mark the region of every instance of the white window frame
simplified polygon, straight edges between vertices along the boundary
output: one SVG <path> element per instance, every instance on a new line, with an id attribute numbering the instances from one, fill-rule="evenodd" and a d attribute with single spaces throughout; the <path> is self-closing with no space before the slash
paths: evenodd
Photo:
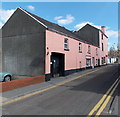
<path id="1" fill-rule="evenodd" d="M 96 65 L 98 65 L 98 59 L 96 59 Z"/>
<path id="2" fill-rule="evenodd" d="M 90 67 L 91 65 L 91 59 L 86 58 L 86 67 Z"/>
<path id="3" fill-rule="evenodd" d="M 68 43 L 68 39 L 66 38 L 64 38 L 64 50 L 69 50 Z M 66 41 L 66 42 L 65 43 L 65 41 Z"/>

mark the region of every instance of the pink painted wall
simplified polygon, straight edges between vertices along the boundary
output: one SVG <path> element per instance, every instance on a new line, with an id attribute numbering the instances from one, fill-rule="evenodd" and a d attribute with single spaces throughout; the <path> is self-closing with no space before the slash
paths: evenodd
<path id="1" fill-rule="evenodd" d="M 108 62 L 108 38 L 104 35 L 103 34 L 103 38 L 102 40 L 102 35 L 101 31 L 99 31 L 99 35 L 100 39 L 99 43 L 100 45 L 100 58 L 103 57 L 105 57 L 106 65 Z M 102 42 L 103 44 L 104 51 L 102 51 Z M 100 63 L 102 66 L 101 60 Z"/>
<path id="2" fill-rule="evenodd" d="M 46 30 L 46 61 L 45 74 L 49 74 L 50 72 L 50 57 L 52 52 L 62 53 L 65 54 L 65 70 L 78 69 L 80 68 L 80 60 L 81 62 L 82 67 L 81 65 L 81 67 L 84 68 L 86 67 L 86 58 L 91 58 L 91 66 L 92 64 L 92 57 L 96 58 L 95 59 L 95 66 L 96 64 L 96 59 L 98 59 L 107 54 L 107 49 L 105 49 L 105 52 L 101 51 L 101 45 L 100 48 L 96 47 L 97 46 L 90 45 L 91 48 L 91 52 L 92 53 L 88 54 L 88 45 L 90 44 L 88 44 L 81 42 L 82 44 L 82 53 L 79 53 L 79 43 L 80 41 L 74 39 L 63 35 L 61 35 L 57 33 Z M 67 38 L 68 39 L 69 47 L 69 51 L 65 51 L 64 48 L 64 38 Z M 104 48 L 108 47 L 107 46 L 107 40 L 105 39 L 101 40 L 100 38 L 100 44 L 103 41 L 105 47 Z M 98 55 L 96 55 L 96 48 L 98 48 Z"/>

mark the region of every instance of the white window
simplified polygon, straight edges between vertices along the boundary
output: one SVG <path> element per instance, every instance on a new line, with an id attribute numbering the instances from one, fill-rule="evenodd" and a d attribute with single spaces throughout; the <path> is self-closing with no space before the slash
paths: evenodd
<path id="1" fill-rule="evenodd" d="M 98 59 L 96 59 L 96 65 L 98 65 Z"/>
<path id="2" fill-rule="evenodd" d="M 104 64 L 104 57 L 101 57 L 101 63 Z"/>
<path id="3" fill-rule="evenodd" d="M 105 56 L 103 59 L 104 64 L 106 61 L 105 60 Z"/>
<path id="4" fill-rule="evenodd" d="M 68 39 L 66 37 L 64 40 L 64 49 L 67 50 L 68 50 Z"/>
<path id="5" fill-rule="evenodd" d="M 82 50 L 82 45 L 83 44 L 79 43 L 79 51 L 81 54 Z"/>
<path id="6" fill-rule="evenodd" d="M 90 67 L 91 65 L 91 59 L 86 59 L 86 67 Z"/>

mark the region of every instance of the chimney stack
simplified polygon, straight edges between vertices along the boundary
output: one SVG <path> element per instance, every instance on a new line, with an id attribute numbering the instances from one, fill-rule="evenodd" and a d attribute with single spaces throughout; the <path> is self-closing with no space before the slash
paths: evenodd
<path id="1" fill-rule="evenodd" d="M 101 26 L 101 29 L 104 34 L 106 33 L 106 27 L 105 26 Z"/>

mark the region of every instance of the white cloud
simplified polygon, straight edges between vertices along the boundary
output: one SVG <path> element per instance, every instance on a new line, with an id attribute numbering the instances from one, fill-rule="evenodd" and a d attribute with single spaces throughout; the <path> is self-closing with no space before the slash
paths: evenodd
<path id="1" fill-rule="evenodd" d="M 0 29 L 4 24 L 7 20 L 8 20 L 15 10 L 15 9 L 8 10 L 2 9 L 0 9 L 0 15 L 1 13 L 0 18 Z"/>
<path id="2" fill-rule="evenodd" d="M 108 42 L 109 47 L 111 44 L 111 42 Z"/>
<path id="3" fill-rule="evenodd" d="M 74 28 L 78 30 L 79 29 L 80 29 L 87 24 L 91 24 L 92 26 L 92 23 L 90 22 L 84 22 L 80 23 L 74 26 Z"/>
<path id="4" fill-rule="evenodd" d="M 120 39 L 120 29 L 118 32 L 118 36 Z"/>
<path id="5" fill-rule="evenodd" d="M 4 25 L 0 20 L 0 28 Z"/>
<path id="6" fill-rule="evenodd" d="M 83 22 L 78 24 L 73 27 L 78 30 L 79 29 L 80 29 L 87 24 L 89 24 L 99 29 L 101 29 L 101 26 L 97 25 L 94 24 L 94 23 L 87 21 L 88 22 Z M 109 29 L 111 28 L 106 26 L 106 34 L 108 37 L 117 38 L 118 36 L 118 31 L 111 30 Z"/>
<path id="7" fill-rule="evenodd" d="M 94 24 L 94 23 L 87 21 L 88 22 L 83 22 L 78 24 L 75 26 L 74 27 L 75 29 L 79 29 L 86 25 L 87 24 L 89 24 L 99 29 L 102 27 Z"/>
<path id="8" fill-rule="evenodd" d="M 109 46 L 108 44 L 109 48 L 112 47 L 114 47 L 117 51 L 118 46 L 118 42 L 111 42 Z"/>
<path id="9" fill-rule="evenodd" d="M 56 20 L 58 20 L 64 17 L 62 16 L 57 16 L 53 19 Z"/>
<path id="10" fill-rule="evenodd" d="M 61 25 L 65 25 L 69 24 L 73 22 L 75 18 L 71 15 L 66 15 L 66 18 L 64 18 L 61 16 L 56 17 L 53 19 L 57 20 L 57 23 Z M 54 19 L 57 18 L 59 19 Z"/>
<path id="11" fill-rule="evenodd" d="M 107 30 L 106 33 L 106 34 L 109 36 L 107 37 L 118 38 L 118 31 L 111 30 Z"/>
<path id="12" fill-rule="evenodd" d="M 15 9 L 8 10 L 0 9 L 0 15 L 1 13 L 0 18 L 0 20 L 5 23 L 13 13 L 15 10 Z"/>
<path id="13" fill-rule="evenodd" d="M 33 11 L 35 10 L 35 7 L 31 5 L 30 5 L 28 6 L 27 7 L 27 8 Z"/>

